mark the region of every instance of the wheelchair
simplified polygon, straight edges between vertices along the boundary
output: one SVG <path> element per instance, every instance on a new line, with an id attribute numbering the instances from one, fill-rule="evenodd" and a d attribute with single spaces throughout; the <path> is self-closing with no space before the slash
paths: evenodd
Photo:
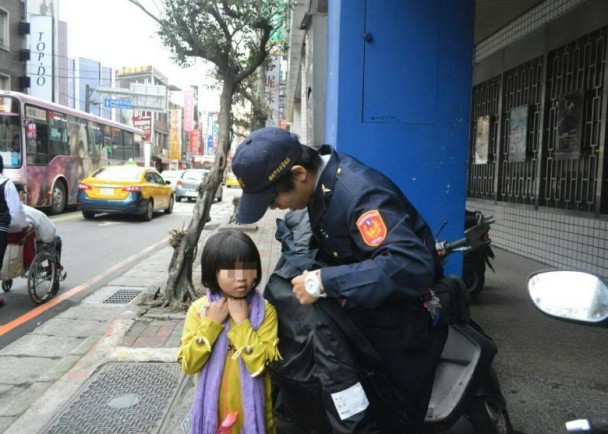
<path id="1" fill-rule="evenodd" d="M 8 243 L 0 275 L 2 289 L 6 292 L 11 290 L 14 278 L 19 277 L 27 278 L 28 295 L 33 302 L 38 305 L 45 303 L 58 293 L 63 274 L 59 268 L 59 262 L 54 245 L 37 241 L 35 230 L 31 229 L 20 232 L 8 234 Z"/>

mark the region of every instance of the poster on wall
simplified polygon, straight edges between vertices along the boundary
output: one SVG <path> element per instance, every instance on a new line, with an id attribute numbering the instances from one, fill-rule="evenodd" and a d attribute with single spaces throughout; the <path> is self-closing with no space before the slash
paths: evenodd
<path id="1" fill-rule="evenodd" d="M 509 162 L 522 162 L 526 160 L 527 138 L 528 112 L 528 105 L 523 105 L 511 109 L 510 118 L 509 154 L 508 159 Z"/>
<path id="2" fill-rule="evenodd" d="M 490 117 L 491 116 L 488 115 L 477 118 L 477 126 L 475 142 L 475 157 L 474 164 L 487 164 L 488 160 L 489 145 L 490 131 Z"/>
<path id="3" fill-rule="evenodd" d="M 580 154 L 581 135 L 584 97 L 583 91 L 577 91 L 560 96 L 557 101 L 557 138 L 555 146 L 555 153 L 556 157 L 565 158 L 578 158 Z"/>

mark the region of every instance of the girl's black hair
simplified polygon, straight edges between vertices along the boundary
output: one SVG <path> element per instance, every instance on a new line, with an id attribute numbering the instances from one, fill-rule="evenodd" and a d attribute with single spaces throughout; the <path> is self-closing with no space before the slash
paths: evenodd
<path id="1" fill-rule="evenodd" d="M 255 244 L 249 236 L 240 230 L 229 229 L 215 233 L 209 237 L 205 243 L 201 257 L 202 283 L 214 294 L 222 292 L 217 281 L 217 272 L 222 269 L 233 269 L 237 262 L 243 264 L 243 268 L 248 269 L 256 269 L 257 273 L 254 288 L 260 283 L 261 277 L 261 260 L 259 252 Z"/>
<path id="2" fill-rule="evenodd" d="M 305 168 L 308 172 L 317 173 L 322 164 L 322 160 L 317 150 L 305 145 L 302 145 L 302 153 L 294 165 L 299 165 Z M 278 193 L 285 193 L 294 189 L 295 185 L 292 171 L 288 171 L 285 175 L 281 176 L 275 183 L 275 191 Z"/>

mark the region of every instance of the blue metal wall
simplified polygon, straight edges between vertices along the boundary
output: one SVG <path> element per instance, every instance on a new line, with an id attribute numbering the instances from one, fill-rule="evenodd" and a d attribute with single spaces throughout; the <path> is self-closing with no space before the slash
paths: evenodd
<path id="1" fill-rule="evenodd" d="M 329 0 L 328 60 L 325 141 L 385 173 L 396 182 L 436 232 L 444 220 L 450 221 L 440 238 L 452 240 L 463 236 L 467 162 L 467 154 L 473 39 L 474 0 L 430 0 Z M 446 267 L 447 272 L 460 274 L 461 260 L 455 256 Z"/>

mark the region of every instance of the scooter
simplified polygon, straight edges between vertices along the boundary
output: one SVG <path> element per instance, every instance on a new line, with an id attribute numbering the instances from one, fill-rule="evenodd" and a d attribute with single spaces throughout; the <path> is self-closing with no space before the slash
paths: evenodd
<path id="1" fill-rule="evenodd" d="M 535 272 L 528 277 L 527 289 L 533 303 L 543 313 L 556 318 L 593 324 L 597 324 L 608 320 L 608 286 L 603 278 L 590 273 L 579 271 L 556 270 Z M 603 417 L 572 420 L 564 423 L 568 433 L 581 433 L 608 434 L 608 418 Z"/>
<path id="2" fill-rule="evenodd" d="M 437 240 L 440 234 L 447 224 L 447 220 L 445 220 L 435 236 L 436 240 L 436 250 L 443 264 L 445 263 L 449 255 L 458 251 L 464 252 L 462 278 L 467 286 L 470 296 L 475 297 L 483 288 L 485 284 L 485 271 L 487 265 L 494 272 L 490 259 L 494 259 L 495 256 L 491 247 L 491 240 L 489 236 L 490 225 L 495 221 L 492 216 L 485 215 L 478 211 L 467 211 L 465 213 L 465 228 L 464 237 L 453 242 L 443 241 Z"/>

